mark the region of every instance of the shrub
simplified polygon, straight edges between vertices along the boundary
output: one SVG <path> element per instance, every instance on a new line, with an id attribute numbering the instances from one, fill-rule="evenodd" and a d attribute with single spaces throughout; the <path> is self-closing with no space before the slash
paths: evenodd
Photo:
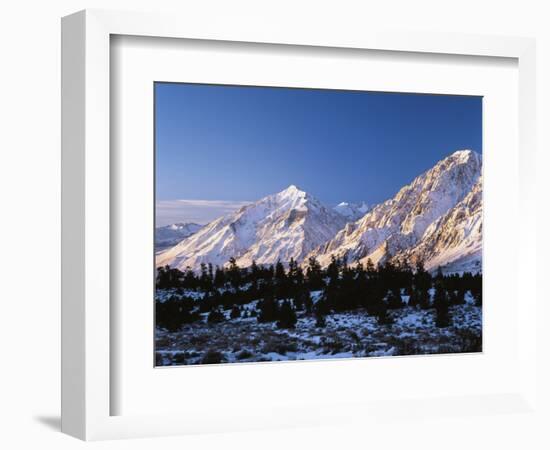
<path id="1" fill-rule="evenodd" d="M 237 360 L 241 360 L 251 358 L 253 355 L 249 350 L 245 349 L 241 350 L 236 356 Z"/>
<path id="2" fill-rule="evenodd" d="M 172 362 L 175 364 L 185 364 L 186 358 L 186 357 L 185 353 L 181 352 L 182 353 L 177 353 L 172 356 Z"/>
<path id="3" fill-rule="evenodd" d="M 482 334 L 471 330 L 464 329 L 457 331 L 457 335 L 461 338 L 461 347 L 459 351 L 461 353 L 475 353 L 482 352 Z"/>
<path id="4" fill-rule="evenodd" d="M 344 345 L 345 344 L 340 341 L 341 340 L 335 339 L 334 340 L 326 341 L 324 345 L 324 353 L 336 354 L 341 352 L 345 350 Z"/>
<path id="5" fill-rule="evenodd" d="M 355 331 L 351 330 L 349 330 L 348 333 L 351 338 L 358 343 L 360 342 L 360 339 L 358 335 Z"/>
<path id="6" fill-rule="evenodd" d="M 230 317 L 231 319 L 235 319 L 240 317 L 241 313 L 239 309 L 236 305 L 233 305 L 232 309 L 230 313 Z"/>
<path id="7" fill-rule="evenodd" d="M 277 353 L 281 355 L 285 355 L 289 352 L 297 352 L 298 348 L 297 344 L 293 342 L 285 342 L 273 338 L 266 341 L 262 347 L 261 353 L 265 354 L 270 353 Z"/>
<path id="8" fill-rule="evenodd" d="M 217 364 L 225 362 L 225 358 L 224 356 L 221 352 L 213 350 L 209 350 L 203 357 L 201 361 L 201 364 Z"/>
<path id="9" fill-rule="evenodd" d="M 225 319 L 225 315 L 220 311 L 216 309 L 213 309 L 209 314 L 207 318 L 207 322 L 211 324 L 220 323 L 224 321 Z"/>
<path id="10" fill-rule="evenodd" d="M 410 355 L 417 355 L 422 353 L 421 349 L 416 342 L 410 339 L 397 339 L 387 342 L 395 348 L 395 355 L 399 355 L 403 356 Z"/>
<path id="11" fill-rule="evenodd" d="M 178 331 L 184 324 L 188 324 L 196 321 L 200 319 L 200 314 L 195 309 L 195 305 L 192 299 L 184 297 L 179 298 L 173 297 L 164 302 L 157 301 L 155 305 L 156 313 L 156 325 L 171 332 Z"/>

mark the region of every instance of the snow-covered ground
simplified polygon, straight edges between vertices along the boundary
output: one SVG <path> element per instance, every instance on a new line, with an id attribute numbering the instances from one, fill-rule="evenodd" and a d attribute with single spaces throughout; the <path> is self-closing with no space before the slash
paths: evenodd
<path id="1" fill-rule="evenodd" d="M 436 313 L 433 309 L 423 310 L 408 307 L 388 312 L 394 319 L 393 325 L 379 325 L 375 317 L 369 315 L 363 310 L 327 315 L 325 328 L 316 327 L 316 318 L 301 311 L 297 313 L 298 320 L 294 329 L 278 329 L 275 323 L 259 323 L 255 317 L 240 318 L 229 320 L 229 310 L 225 311 L 227 320 L 221 323 L 211 324 L 206 323 L 207 314 L 203 314 L 202 320 L 182 327 L 180 331 L 171 332 L 161 329 L 156 329 L 156 351 L 157 365 L 182 365 L 186 364 L 276 361 L 429 354 L 474 352 L 481 351 L 481 337 L 482 325 L 481 308 L 469 303 L 450 308 L 451 326 L 437 329 L 434 322 Z M 251 302 L 243 307 L 249 312 L 256 309 L 257 302 Z"/>

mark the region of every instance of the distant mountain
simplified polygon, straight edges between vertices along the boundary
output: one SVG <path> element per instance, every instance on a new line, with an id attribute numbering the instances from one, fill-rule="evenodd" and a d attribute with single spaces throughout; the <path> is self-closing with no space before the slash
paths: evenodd
<path id="1" fill-rule="evenodd" d="M 175 245 L 184 239 L 195 233 L 202 228 L 202 225 L 194 223 L 176 223 L 169 225 L 155 228 L 155 251 L 159 251 Z"/>
<path id="2" fill-rule="evenodd" d="M 235 257 L 240 266 L 249 266 L 254 259 L 259 264 L 274 264 L 279 260 L 285 264 L 292 258 L 299 262 L 316 247 L 329 240 L 346 224 L 346 218 L 331 209 L 326 207 L 311 195 L 292 185 L 277 194 L 268 196 L 252 204 L 244 206 L 237 211 L 213 221 L 191 236 L 157 255 L 156 262 L 157 266 L 168 265 L 182 270 L 189 266 L 193 269 L 198 269 L 201 263 L 210 263 L 214 265 L 225 265 L 231 257 Z"/>
<path id="3" fill-rule="evenodd" d="M 366 212 L 370 209 L 368 205 L 364 202 L 360 203 L 354 203 L 342 202 L 333 208 L 333 209 L 344 217 L 349 221 L 355 221 L 364 216 Z"/>
<path id="4" fill-rule="evenodd" d="M 427 268 L 434 270 L 439 266 L 446 267 L 446 271 L 480 269 L 481 265 L 481 199 L 482 195 L 481 178 L 482 160 L 480 155 L 470 150 L 460 150 L 440 161 L 432 168 L 401 189 L 395 197 L 372 208 L 358 221 L 347 224 L 334 238 L 319 246 L 308 255 L 316 257 L 323 267 L 328 265 L 332 256 L 346 257 L 349 263 L 365 263 L 370 259 L 374 264 L 392 259 L 412 262 L 421 259 Z"/>

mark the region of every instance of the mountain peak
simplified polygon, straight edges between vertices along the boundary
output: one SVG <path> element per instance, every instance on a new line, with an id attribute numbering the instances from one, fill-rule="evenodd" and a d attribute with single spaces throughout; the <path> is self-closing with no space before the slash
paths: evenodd
<path id="1" fill-rule="evenodd" d="M 284 197 L 288 197 L 295 198 L 297 197 L 302 198 L 306 197 L 307 193 L 304 191 L 299 189 L 296 185 L 292 184 L 282 191 L 278 193 L 279 196 Z"/>
<path id="2" fill-rule="evenodd" d="M 301 262 L 306 254 L 330 239 L 345 225 L 346 220 L 331 209 L 324 206 L 317 200 L 294 185 L 290 185 L 285 190 L 265 197 L 236 211 L 223 216 L 208 224 L 198 232 L 157 256 L 156 261 L 158 266 L 168 265 L 184 270 L 188 266 L 198 271 L 202 262 L 222 266 L 232 257 L 236 258 L 238 264 L 242 267 L 249 267 L 254 260 L 257 264 L 274 264 L 279 260 L 285 264 L 292 259 Z"/>
<path id="3" fill-rule="evenodd" d="M 458 162 L 461 163 L 466 163 L 470 158 L 474 158 L 475 160 L 479 160 L 480 156 L 478 153 L 470 149 L 464 149 L 462 150 L 458 150 L 453 153 L 446 158 L 445 159 L 449 160 L 453 160 Z"/>
<path id="4" fill-rule="evenodd" d="M 430 169 L 417 177 L 410 184 L 403 186 L 392 199 L 372 207 L 358 220 L 339 232 L 333 239 L 317 249 L 308 256 L 315 256 L 322 266 L 328 265 L 333 257 L 345 257 L 350 261 L 359 261 L 366 263 L 368 259 L 376 263 L 416 247 L 422 240 L 426 230 L 438 227 L 440 218 L 452 211 L 470 194 L 480 179 L 482 166 L 482 156 L 474 151 L 465 149 L 454 152 L 438 162 Z M 465 229 L 474 213 L 470 214 L 466 207 L 461 207 L 445 224 L 458 223 Z M 456 238 L 451 232 L 456 229 L 452 227 L 450 231 L 441 238 L 449 248 Z M 340 205 L 334 208 L 341 213 L 347 213 L 347 205 Z M 450 262 L 450 253 L 442 256 L 442 261 Z M 462 247 L 456 246 L 452 248 L 460 253 Z M 474 197 L 473 206 L 478 198 Z M 425 261 L 427 267 L 429 261 Z"/>
<path id="5" fill-rule="evenodd" d="M 282 193 L 292 193 L 301 192 L 299 188 L 296 185 L 292 184 L 287 187 L 287 188 L 282 191 Z"/>

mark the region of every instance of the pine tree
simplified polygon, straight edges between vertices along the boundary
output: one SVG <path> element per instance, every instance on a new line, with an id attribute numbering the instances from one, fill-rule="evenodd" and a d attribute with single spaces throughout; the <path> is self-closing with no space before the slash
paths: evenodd
<path id="1" fill-rule="evenodd" d="M 212 263 L 209 263 L 208 266 L 208 277 L 210 281 L 211 285 L 212 284 L 214 280 L 214 276 L 213 267 Z"/>
<path id="2" fill-rule="evenodd" d="M 214 285 L 217 287 L 222 287 L 225 285 L 226 281 L 225 269 L 222 267 L 216 266 L 214 277 Z"/>
<path id="3" fill-rule="evenodd" d="M 329 282 L 334 283 L 338 281 L 339 277 L 340 267 L 340 263 L 338 259 L 333 255 L 331 255 L 331 261 L 326 270 L 326 273 L 329 278 Z"/>
<path id="4" fill-rule="evenodd" d="M 322 328 L 326 327 L 326 321 L 325 317 L 320 311 L 316 311 L 315 316 L 316 320 L 315 327 L 320 328 Z"/>
<path id="5" fill-rule="evenodd" d="M 232 285 L 235 289 L 238 288 L 241 283 L 241 271 L 239 267 L 236 262 L 236 260 L 233 256 L 229 260 L 229 266 L 227 272 L 227 276 Z"/>
<path id="6" fill-rule="evenodd" d="M 436 286 L 434 298 L 434 306 L 436 310 L 436 326 L 440 328 L 447 327 L 450 325 L 449 308 L 449 300 L 448 295 L 446 291 L 443 287 L 441 282 L 437 282 Z"/>
<path id="7" fill-rule="evenodd" d="M 431 308 L 430 294 L 429 294 L 428 290 L 422 289 L 418 291 L 418 303 L 420 308 L 425 310 Z"/>
<path id="8" fill-rule="evenodd" d="M 305 308 L 307 309 L 307 305 L 308 301 L 311 302 L 311 299 L 310 294 L 308 290 L 302 289 L 295 295 L 293 300 L 294 306 L 296 310 L 301 310 Z"/>
<path id="9" fill-rule="evenodd" d="M 323 304 L 326 304 L 328 308 L 336 310 L 341 311 L 344 303 L 340 301 L 342 297 L 342 293 L 340 288 L 340 284 L 338 279 L 333 279 L 331 278 L 324 292 L 323 297 Z"/>
<path id="10" fill-rule="evenodd" d="M 184 274 L 176 268 L 172 269 L 169 265 L 157 268 L 156 287 L 160 289 L 179 288 L 184 287 Z"/>
<path id="11" fill-rule="evenodd" d="M 423 263 L 419 260 L 416 265 L 416 269 L 413 278 L 414 284 L 416 288 L 422 291 L 424 290 L 427 291 L 431 288 L 432 282 L 432 278 L 430 274 L 425 271 Z"/>
<path id="12" fill-rule="evenodd" d="M 482 305 L 482 278 L 480 274 L 476 274 L 476 275 L 472 277 L 471 284 L 472 284 L 471 289 L 470 288 L 473 298 L 474 296 L 476 306 L 481 307 Z"/>
<path id="13" fill-rule="evenodd" d="M 196 276 L 193 270 L 188 266 L 185 270 L 183 277 L 182 287 L 186 288 L 187 289 L 196 290 L 199 285 L 199 280 Z"/>
<path id="14" fill-rule="evenodd" d="M 280 260 L 278 260 L 275 266 L 275 279 L 279 284 L 283 284 L 286 280 L 286 275 L 283 264 L 282 264 Z"/>
<path id="15" fill-rule="evenodd" d="M 250 269 L 250 278 L 253 283 L 257 281 L 260 277 L 260 270 L 258 266 L 257 265 L 255 260 L 253 260 Z"/>
<path id="16" fill-rule="evenodd" d="M 281 299 L 287 298 L 289 294 L 289 289 L 288 280 L 283 264 L 279 261 L 277 261 L 275 268 L 276 293 L 276 298 Z"/>
<path id="17" fill-rule="evenodd" d="M 263 300 L 259 302 L 258 307 L 259 311 L 258 318 L 258 322 L 263 323 L 268 322 L 272 322 L 277 320 L 279 316 L 279 308 L 278 301 L 272 296 L 266 296 Z"/>
<path id="18" fill-rule="evenodd" d="M 419 293 L 419 291 L 415 289 L 413 289 L 410 294 L 408 304 L 408 306 L 413 307 L 415 308 L 419 306 L 420 302 Z"/>
<path id="19" fill-rule="evenodd" d="M 465 303 L 464 292 L 465 291 L 461 291 L 451 290 L 449 293 L 449 303 L 452 305 L 461 305 Z"/>
<path id="20" fill-rule="evenodd" d="M 312 290 L 318 290 L 323 288 L 324 284 L 321 267 L 315 257 L 310 257 L 308 260 L 308 265 L 306 269 L 306 280 L 308 287 Z"/>
<path id="21" fill-rule="evenodd" d="M 389 325 L 393 324 L 394 321 L 392 317 L 388 313 L 388 307 L 385 301 L 384 302 L 383 300 L 378 303 L 377 308 L 377 316 L 378 324 L 381 325 Z"/>
<path id="22" fill-rule="evenodd" d="M 288 278 L 290 281 L 295 282 L 296 280 L 298 266 L 296 262 L 292 256 L 291 258 L 288 267 Z"/>
<path id="23" fill-rule="evenodd" d="M 211 286 L 212 281 L 209 276 L 208 267 L 205 263 L 201 263 L 200 265 L 201 273 L 199 281 L 200 282 L 200 286 L 203 291 L 207 291 L 211 289 L 212 285 Z"/>
<path id="24" fill-rule="evenodd" d="M 403 307 L 404 306 L 401 295 L 400 288 L 398 287 L 394 287 L 389 293 L 387 299 L 388 308 L 391 309 L 398 309 Z"/>
<path id="25" fill-rule="evenodd" d="M 325 298 L 321 298 L 323 299 L 318 300 L 314 306 L 315 313 L 321 313 L 319 314 L 325 315 L 329 314 L 330 310 L 330 308 Z"/>
<path id="26" fill-rule="evenodd" d="M 304 307 L 307 314 L 311 314 L 313 310 L 313 302 L 310 294 L 309 291 L 306 291 L 306 295 L 304 297 Z"/>
<path id="27" fill-rule="evenodd" d="M 285 300 L 283 302 L 279 312 L 279 319 L 277 323 L 277 327 L 286 329 L 290 328 L 294 328 L 294 327 L 297 322 L 297 318 L 295 313 L 289 301 Z"/>

